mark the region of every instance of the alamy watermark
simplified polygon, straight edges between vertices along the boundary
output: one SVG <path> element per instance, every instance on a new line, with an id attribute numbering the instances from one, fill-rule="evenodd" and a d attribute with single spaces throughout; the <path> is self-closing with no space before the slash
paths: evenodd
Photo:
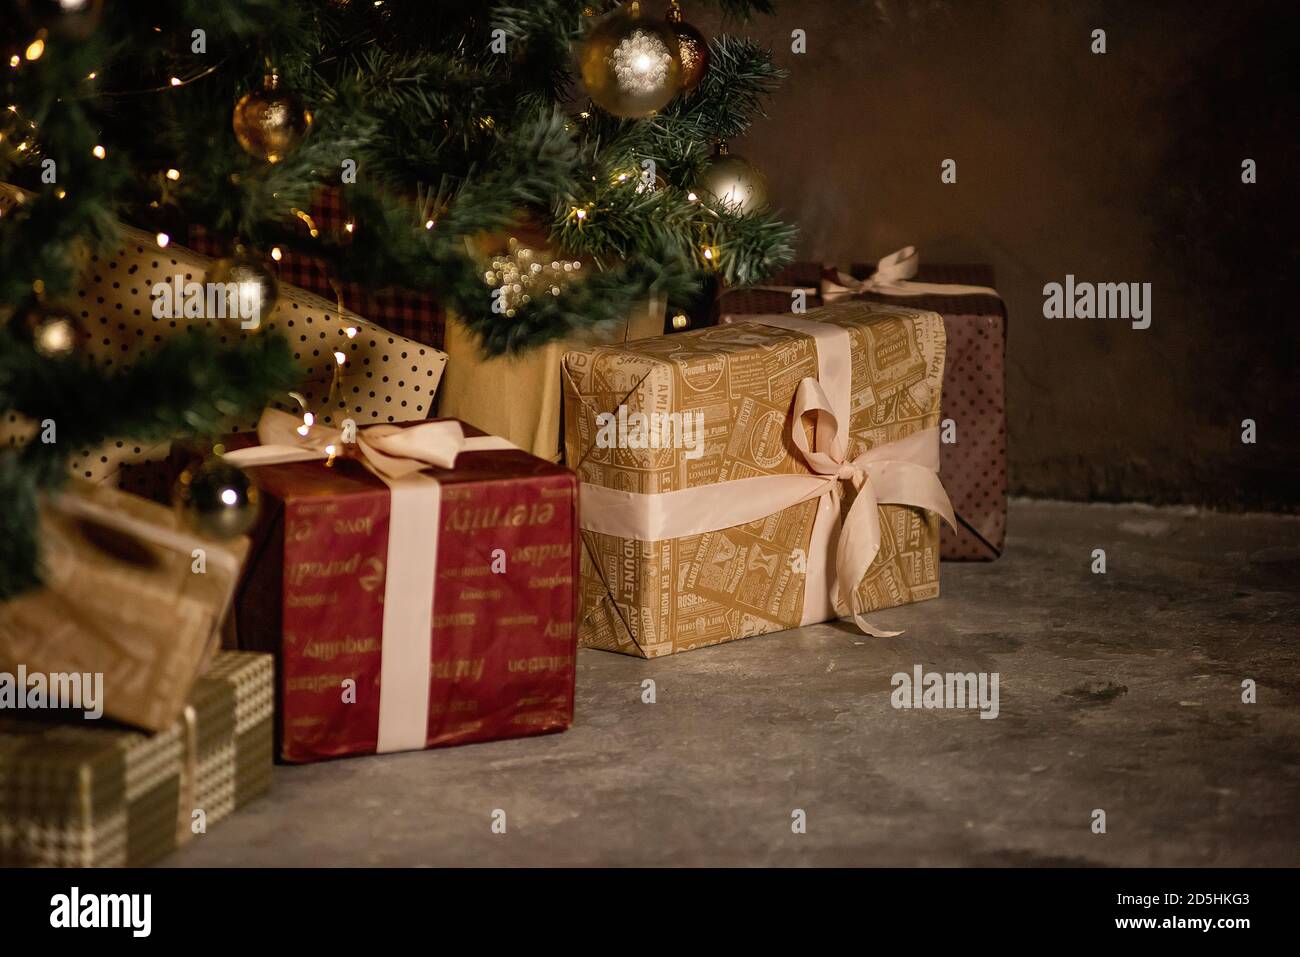
<path id="1" fill-rule="evenodd" d="M 685 449 L 684 457 L 689 460 L 699 459 L 704 453 L 704 417 L 702 412 L 645 413 L 641 412 L 629 412 L 625 405 L 620 405 L 616 413 L 608 412 L 599 413 L 596 418 L 597 427 L 596 448 L 648 449 L 677 448 Z"/>
<path id="2" fill-rule="evenodd" d="M 100 719 L 103 714 L 103 673 L 57 672 L 48 673 L 28 672 L 25 665 L 19 665 L 16 674 L 0 671 L 0 711 L 62 709 L 81 710 L 86 720 Z"/>
<path id="3" fill-rule="evenodd" d="M 1142 330 L 1151 326 L 1152 286 L 1151 282 L 1115 283 L 1076 282 L 1073 274 L 1067 274 L 1064 283 L 1050 282 L 1043 286 L 1044 303 L 1043 316 L 1048 319 L 1069 318 L 1130 319 L 1132 328 Z"/>
<path id="4" fill-rule="evenodd" d="M 981 719 L 995 719 L 999 713 L 999 689 L 1000 673 L 953 673 L 923 672 L 922 665 L 916 664 L 911 675 L 905 672 L 895 673 L 890 680 L 894 690 L 891 696 L 891 704 L 896 709 L 979 709 Z"/>
<path id="5" fill-rule="evenodd" d="M 187 281 L 183 274 L 175 274 L 170 282 L 156 282 L 151 291 L 153 299 L 152 314 L 156 319 L 169 318 L 239 319 L 242 329 L 255 329 L 260 326 L 263 301 L 263 287 L 257 282 L 207 282 Z"/>

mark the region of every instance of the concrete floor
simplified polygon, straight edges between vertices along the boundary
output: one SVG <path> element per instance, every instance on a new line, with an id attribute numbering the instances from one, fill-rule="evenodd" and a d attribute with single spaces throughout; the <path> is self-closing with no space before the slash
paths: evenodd
<path id="1" fill-rule="evenodd" d="M 580 653 L 576 725 L 561 735 L 277 769 L 273 793 L 197 838 L 168 865 L 1298 865 L 1300 854 L 1300 518 L 1020 501 L 1013 504 L 1008 552 L 996 564 L 944 565 L 940 600 L 877 614 L 874 624 L 907 629 L 898 639 L 868 639 L 840 625 L 821 625 L 648 662 L 590 650 Z M 891 674 L 929 670 L 999 672 L 1000 715 L 985 721 L 972 711 L 891 708 Z M 1106 549 L 1107 574 L 1090 573 L 1094 548 Z M 641 703 L 645 678 L 656 681 L 657 704 Z M 1242 703 L 1242 680 L 1257 684 L 1257 704 Z M 1091 831 L 1094 808 L 1106 813 L 1106 834 Z M 507 833 L 490 829 L 495 809 L 506 811 Z M 792 833 L 793 810 L 806 813 L 806 834 Z"/>

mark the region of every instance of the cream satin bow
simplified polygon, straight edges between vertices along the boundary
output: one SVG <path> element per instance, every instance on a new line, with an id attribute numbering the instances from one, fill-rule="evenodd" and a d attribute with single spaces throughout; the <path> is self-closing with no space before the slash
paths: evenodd
<path id="1" fill-rule="evenodd" d="M 452 468 L 460 452 L 513 449 L 518 447 L 497 436 L 466 437 L 458 420 L 441 420 L 407 426 L 377 425 L 358 430 L 356 443 L 368 468 L 382 479 L 399 480 L 431 466 Z M 237 467 L 246 467 L 325 459 L 343 452 L 342 430 L 318 424 L 306 427 L 297 416 L 279 410 L 265 409 L 256 428 L 260 445 L 225 453 L 224 459 Z"/>
<path id="2" fill-rule="evenodd" d="M 824 277 L 821 282 L 821 295 L 825 305 L 855 295 L 870 293 L 894 296 L 944 295 L 964 295 L 983 294 L 1000 298 L 1000 294 L 992 287 L 944 283 L 917 282 L 912 279 L 919 270 L 919 255 L 915 247 L 909 245 L 878 260 L 875 272 L 866 280 L 858 280 L 837 269 L 835 280 Z"/>
<path id="3" fill-rule="evenodd" d="M 877 637 L 893 637 L 903 632 L 880 631 L 863 619 L 857 589 L 882 545 L 878 505 L 891 504 L 914 506 L 934 511 L 952 526 L 956 526 L 950 501 L 938 477 L 938 429 L 926 429 L 867 451 L 850 460 L 846 458 L 847 423 L 839 423 L 820 382 L 809 376 L 802 380 L 795 394 L 791 438 L 811 471 L 828 479 L 835 514 L 839 515 L 844 483 L 851 483 L 858 494 L 844 517 L 836 546 L 835 581 L 832 601 L 837 611 L 851 613 L 860 630 Z M 813 445 L 809 446 L 807 431 L 801 426 L 805 416 L 812 416 Z"/>

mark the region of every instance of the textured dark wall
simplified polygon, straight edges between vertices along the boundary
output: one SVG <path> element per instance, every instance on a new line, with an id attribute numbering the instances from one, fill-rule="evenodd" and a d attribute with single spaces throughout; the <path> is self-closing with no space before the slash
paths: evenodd
<path id="1" fill-rule="evenodd" d="M 875 258 L 906 244 L 917 244 L 924 262 L 991 261 L 1009 305 L 1009 434 L 1013 492 L 1070 498 L 1189 502 L 1232 508 L 1296 508 L 1300 503 L 1300 456 L 1297 452 L 1296 322 L 1291 312 L 1298 264 L 1292 180 L 1297 160 L 1298 23 L 1293 4 L 1221 3 L 872 2 L 778 2 L 777 16 L 727 28 L 769 43 L 792 75 L 765 119 L 733 147 L 767 171 L 773 202 L 802 227 L 799 256 L 841 263 Z M 1042 286 L 1069 273 L 1089 282 L 1152 282 L 1153 325 L 1139 332 L 1122 320 L 1045 320 Z M 790 53 L 790 30 L 807 30 L 808 53 Z M 1257 420 L 1258 444 L 1241 444 L 1242 419 Z M 1258 184 L 1241 184 L 1242 159 L 1258 162 Z M 1108 53 L 1090 53 L 1091 31 L 1106 29 Z M 957 184 L 939 182 L 944 158 L 957 160 Z M 694 16 L 707 33 L 719 23 Z"/>

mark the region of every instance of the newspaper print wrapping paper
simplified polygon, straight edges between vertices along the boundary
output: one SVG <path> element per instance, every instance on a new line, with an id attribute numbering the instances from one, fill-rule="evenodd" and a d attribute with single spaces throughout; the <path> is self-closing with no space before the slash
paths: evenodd
<path id="1" fill-rule="evenodd" d="M 40 523 L 44 585 L 0 605 L 0 669 L 13 673 L 22 664 L 30 673 L 76 672 L 103 673 L 104 712 L 111 717 L 152 731 L 167 728 L 181 711 L 195 679 L 219 645 L 219 627 L 233 596 L 248 543 L 242 538 L 217 543 L 180 530 L 173 510 L 132 494 L 74 479 L 57 498 L 42 505 Z M 205 571 L 194 572 L 194 548 L 204 549 Z"/>
<path id="2" fill-rule="evenodd" d="M 568 353 L 565 358 L 566 450 L 582 482 L 639 493 L 655 493 L 762 475 L 810 473 L 789 444 L 791 406 L 800 379 L 818 374 L 816 348 L 810 335 L 770 326 L 741 322 L 665 337 Z M 579 641 L 583 645 L 645 657 L 655 657 L 800 625 L 806 560 L 817 503 L 811 500 L 746 525 L 664 541 L 644 542 L 582 531 Z M 857 301 L 807 314 L 805 318 L 846 328 L 853 344 L 849 456 L 937 425 L 945 351 L 942 319 L 934 313 Z M 903 506 L 881 506 L 882 549 L 857 590 L 866 611 L 937 597 L 938 591 L 938 517 Z M 616 413 L 621 404 L 630 412 L 700 414 L 704 432 L 703 454 L 693 459 L 685 448 L 600 448 L 596 441 L 599 413 Z"/>
<path id="3" fill-rule="evenodd" d="M 867 293 L 865 299 L 939 312 L 943 316 L 948 344 L 944 378 L 942 419 L 951 419 L 957 424 L 958 441 L 941 443 L 941 474 L 957 516 L 957 527 L 941 527 L 941 559 L 946 560 L 994 560 L 1002 554 L 1006 531 L 1008 473 L 1005 399 L 1006 305 L 1000 297 L 984 294 L 929 295 L 904 297 Z M 766 286 L 725 291 L 718 304 L 719 322 L 727 323 L 760 314 L 789 314 L 795 289 L 805 292 L 807 309 L 823 306 L 822 291 L 837 271 L 817 262 L 796 262 L 785 268 Z M 991 266 L 921 263 L 916 278 L 923 283 L 995 287 L 995 278 Z M 877 264 L 854 263 L 850 276 L 859 280 L 872 276 Z"/>
<path id="4" fill-rule="evenodd" d="M 360 426 L 428 417 L 448 357 L 442 351 L 386 331 L 334 302 L 281 282 L 278 302 L 264 330 L 285 335 L 305 374 L 297 390 L 318 421 L 333 426 L 350 417 Z M 89 335 L 84 348 L 92 361 L 109 371 L 130 363 L 134 357 L 155 346 L 158 337 L 177 334 L 192 324 L 218 324 L 218 319 L 154 317 L 152 290 L 156 283 L 172 283 L 178 273 L 186 282 L 203 280 L 213 260 L 174 243 L 161 248 L 153 235 L 122 225 L 118 249 L 109 254 L 91 254 L 77 291 L 64 302 Z M 159 462 L 169 456 L 169 443 L 151 446 L 112 441 L 97 449 L 77 449 L 70 463 L 71 474 L 96 482 L 117 484 L 124 467 Z M 11 414 L 0 426 L 0 442 L 21 443 L 29 440 L 36 426 Z M 142 474 L 129 487 L 154 496 L 159 490 L 153 485 L 154 475 Z M 259 409 L 247 419 L 233 419 L 227 426 L 231 432 L 255 429 Z M 15 202 L 13 189 L 0 182 L 0 213 Z M 282 406 L 291 411 L 301 411 L 287 394 Z M 334 352 L 342 352 L 347 361 L 339 368 Z M 264 334 L 230 330 L 226 335 Z"/>
<path id="5" fill-rule="evenodd" d="M 205 824 L 210 827 L 270 788 L 272 763 L 272 661 L 269 655 L 223 651 L 194 687 L 185 716 L 161 732 L 148 734 L 105 722 L 0 717 L 0 866 L 141 866 L 161 859 L 193 835 L 194 810 L 203 810 Z"/>

